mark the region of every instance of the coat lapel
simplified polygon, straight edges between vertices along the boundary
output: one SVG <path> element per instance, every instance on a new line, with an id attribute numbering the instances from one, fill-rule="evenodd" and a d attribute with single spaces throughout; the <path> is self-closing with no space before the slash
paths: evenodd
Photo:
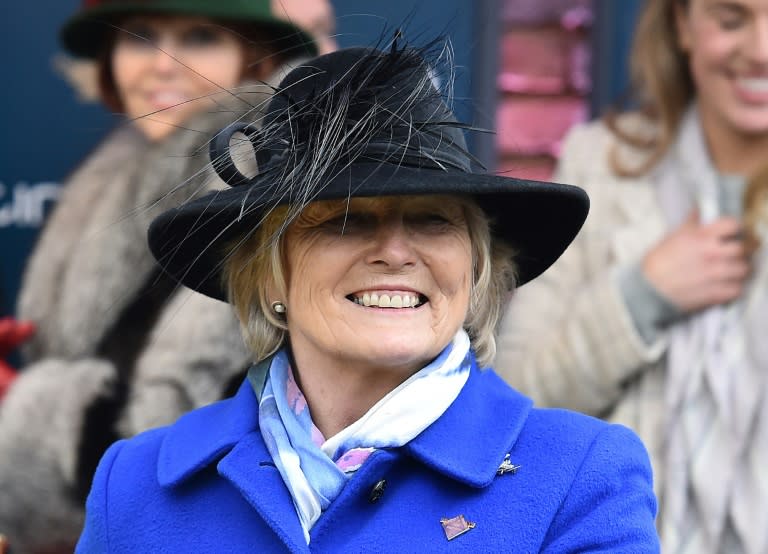
<path id="1" fill-rule="evenodd" d="M 432 469 L 469 486 L 480 488 L 490 485 L 505 457 L 513 447 L 524 425 L 532 406 L 531 400 L 510 388 L 491 370 L 479 370 L 473 361 L 470 377 L 456 400 L 440 418 L 404 447 L 404 451 Z M 489 421 L 495 422 L 492 426 L 485 425 Z"/>
<path id="2" fill-rule="evenodd" d="M 234 486 L 292 552 L 308 552 L 299 520 L 289 494 L 262 440 L 258 425 L 258 403 L 249 382 L 245 381 L 233 398 L 191 412 L 183 416 L 170 429 L 162 444 L 158 459 L 158 483 L 164 487 L 173 487 L 182 483 L 210 465 L 216 462 L 219 474 Z"/>
<path id="3" fill-rule="evenodd" d="M 260 431 L 256 430 L 245 437 L 218 463 L 219 474 L 232 483 L 277 535 L 291 552 L 310 552 L 305 540 L 303 531 L 290 494 L 263 441 Z"/>

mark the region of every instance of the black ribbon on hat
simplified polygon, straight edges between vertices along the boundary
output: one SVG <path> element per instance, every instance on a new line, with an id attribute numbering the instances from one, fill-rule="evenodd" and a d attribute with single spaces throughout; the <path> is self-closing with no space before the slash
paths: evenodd
<path id="1" fill-rule="evenodd" d="M 470 172 L 473 159 L 461 144 L 455 144 L 447 134 L 422 133 L 418 139 L 412 139 L 405 142 L 373 140 L 367 143 L 364 148 L 351 159 L 342 157 L 336 165 L 351 163 L 384 163 L 401 166 L 465 172 Z M 257 175 L 284 169 L 290 155 L 288 140 L 284 141 L 283 149 L 264 147 L 262 132 L 251 123 L 237 122 L 228 126 L 216 135 L 210 144 L 210 154 L 213 167 L 221 179 L 232 187 L 247 185 L 257 176 L 248 177 L 238 169 L 232 157 L 230 144 L 233 135 L 240 132 L 246 136 L 254 150 L 259 171 Z"/>

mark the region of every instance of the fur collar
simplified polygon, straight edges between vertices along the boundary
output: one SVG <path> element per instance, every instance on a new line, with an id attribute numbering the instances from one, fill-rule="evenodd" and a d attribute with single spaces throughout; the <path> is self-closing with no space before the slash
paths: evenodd
<path id="1" fill-rule="evenodd" d="M 207 143 L 215 132 L 227 124 L 242 117 L 255 118 L 270 93 L 269 86 L 249 84 L 232 93 L 223 92 L 214 98 L 215 110 L 198 116 L 160 143 L 149 143 L 129 124 L 113 132 L 66 182 L 64 193 L 45 228 L 26 269 L 18 306 L 18 317 L 36 322 L 39 331 L 24 350 L 29 362 L 49 355 L 69 359 L 92 355 L 104 334 L 136 296 L 155 268 L 155 262 L 147 246 L 146 231 L 151 220 L 158 214 L 182 201 L 211 189 L 225 186 L 208 167 Z"/>

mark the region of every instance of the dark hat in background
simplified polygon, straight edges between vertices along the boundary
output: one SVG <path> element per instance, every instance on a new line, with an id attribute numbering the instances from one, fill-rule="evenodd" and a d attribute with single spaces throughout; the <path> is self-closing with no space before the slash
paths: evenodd
<path id="1" fill-rule="evenodd" d="M 116 21 L 127 16 L 136 15 L 162 15 L 199 16 L 221 21 L 258 24 L 263 25 L 277 44 L 279 50 L 289 51 L 297 56 L 304 55 L 316 55 L 317 50 L 312 38 L 298 27 L 272 14 L 270 0 L 84 0 L 81 10 L 73 16 L 65 23 L 60 32 L 60 40 L 65 49 L 76 57 L 96 59 L 101 53 Z"/>
<path id="2" fill-rule="evenodd" d="M 434 85 L 433 66 L 426 63 L 423 50 L 394 47 L 387 51 L 359 48 L 341 50 L 316 58 L 293 70 L 281 82 L 268 107 L 262 126 L 257 129 L 241 122 L 224 130 L 212 143 L 211 151 L 214 168 L 232 188 L 216 191 L 160 215 L 149 228 L 149 246 L 162 267 L 178 281 L 213 298 L 226 299 L 220 274 L 227 246 L 253 233 L 268 212 L 278 205 L 290 205 L 294 214 L 314 200 L 403 195 L 457 194 L 471 196 L 490 217 L 492 236 L 503 239 L 514 248 L 519 285 L 537 277 L 561 255 L 580 229 L 588 212 L 589 201 L 583 190 L 573 186 L 494 175 L 481 170 L 467 150 L 462 128 Z M 230 138 L 237 133 L 245 133 L 258 161 L 259 173 L 249 178 L 241 173 L 233 159 Z"/>

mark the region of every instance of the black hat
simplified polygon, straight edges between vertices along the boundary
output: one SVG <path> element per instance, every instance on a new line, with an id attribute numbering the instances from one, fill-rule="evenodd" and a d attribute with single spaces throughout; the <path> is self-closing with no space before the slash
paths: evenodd
<path id="1" fill-rule="evenodd" d="M 218 299 L 226 299 L 220 272 L 225 257 L 224 246 L 255 232 L 264 217 L 274 206 L 287 204 L 299 210 L 314 200 L 403 195 L 460 194 L 471 195 L 490 218 L 492 236 L 506 241 L 514 248 L 519 285 L 533 279 L 555 262 L 577 234 L 587 215 L 589 202 L 584 190 L 573 186 L 491 175 L 480 170 L 467 150 L 461 124 L 457 122 L 434 85 L 434 72 L 424 59 L 424 51 L 394 46 L 390 51 L 360 48 L 343 49 L 317 58 L 291 71 L 278 86 L 260 129 L 240 122 L 227 128 L 210 143 L 214 168 L 232 188 L 216 191 L 159 215 L 149 228 L 149 246 L 162 267 L 177 280 L 191 288 Z M 233 162 L 229 139 L 237 132 L 245 133 L 254 149 L 259 170 L 254 177 L 245 177 Z"/>

